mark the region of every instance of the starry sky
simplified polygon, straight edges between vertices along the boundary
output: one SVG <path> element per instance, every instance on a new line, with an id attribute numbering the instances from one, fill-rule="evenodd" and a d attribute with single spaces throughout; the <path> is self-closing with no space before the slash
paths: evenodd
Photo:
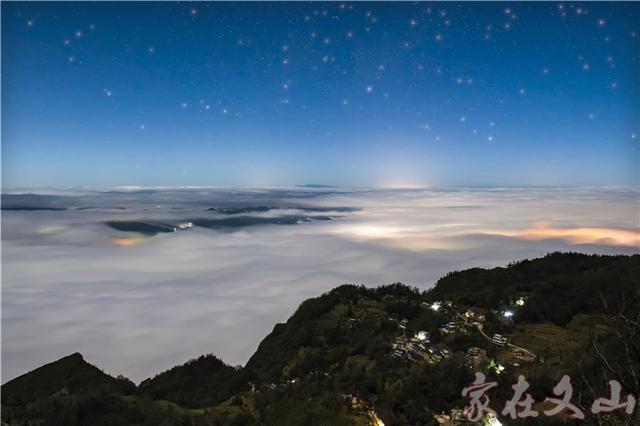
<path id="1" fill-rule="evenodd" d="M 261 186 L 320 184 L 351 186 L 494 186 L 603 185 L 638 186 L 638 148 L 640 128 L 640 3 L 201 3 L 106 3 L 6 2 L 2 6 L 2 188 L 69 186 L 176 185 Z"/>

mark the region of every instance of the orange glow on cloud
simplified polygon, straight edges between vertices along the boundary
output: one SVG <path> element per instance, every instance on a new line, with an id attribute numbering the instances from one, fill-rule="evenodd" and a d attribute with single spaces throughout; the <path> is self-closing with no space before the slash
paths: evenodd
<path id="1" fill-rule="evenodd" d="M 119 238 L 112 240 L 112 243 L 117 246 L 123 247 L 127 247 L 134 246 L 139 244 L 144 240 L 141 238 Z"/>
<path id="2" fill-rule="evenodd" d="M 609 245 L 614 245 L 640 247 L 640 232 L 636 230 L 609 228 L 589 227 L 567 228 L 554 228 L 550 222 L 535 222 L 531 228 L 522 231 L 506 232 L 495 232 L 499 235 L 514 237 L 525 239 L 538 240 L 554 238 L 559 238 L 568 240 L 574 243 L 583 244 L 590 244 L 595 243 Z"/>
<path id="3" fill-rule="evenodd" d="M 530 227 L 516 230 L 492 230 L 454 229 L 424 229 L 388 224 L 360 224 L 345 226 L 339 229 L 339 233 L 349 235 L 357 239 L 372 240 L 385 244 L 410 250 L 438 249 L 443 250 L 470 249 L 477 246 L 478 242 L 473 240 L 466 241 L 457 237 L 476 234 L 495 235 L 523 240 L 561 239 L 573 244 L 596 244 L 612 246 L 624 246 L 640 248 L 640 230 L 600 227 L 582 227 L 564 228 L 554 227 L 551 222 L 534 222 Z"/>

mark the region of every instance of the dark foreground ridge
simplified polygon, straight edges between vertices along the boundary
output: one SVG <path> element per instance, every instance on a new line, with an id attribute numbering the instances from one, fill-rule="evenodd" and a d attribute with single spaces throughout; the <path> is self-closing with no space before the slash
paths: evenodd
<path id="1" fill-rule="evenodd" d="M 459 410 L 469 403 L 460 392 L 474 380 L 474 372 L 481 372 L 499 385 L 490 391 L 491 404 L 503 424 L 573 424 L 566 414 L 546 418 L 544 401 L 563 374 L 571 375 L 574 402 L 588 416 L 581 424 L 640 424 L 638 409 L 630 416 L 621 410 L 593 415 L 589 410 L 595 397 L 609 396 L 608 380 L 619 380 L 623 394 L 640 395 L 639 381 L 634 372 L 640 371 L 640 256 L 604 256 L 554 253 L 540 259 L 523 261 L 491 270 L 476 268 L 446 275 L 427 293 L 398 283 L 373 289 L 347 284 L 303 303 L 285 324 L 277 324 L 243 368 L 233 368 L 212 355 L 205 355 L 143 381 L 137 388 L 129 379 L 107 375 L 75 353 L 25 374 L 2 386 L 2 422 L 12 425 L 389 425 L 474 424 L 458 422 Z M 499 414 L 510 396 L 518 375 L 526 376 L 539 417 L 525 422 L 512 420 Z"/>

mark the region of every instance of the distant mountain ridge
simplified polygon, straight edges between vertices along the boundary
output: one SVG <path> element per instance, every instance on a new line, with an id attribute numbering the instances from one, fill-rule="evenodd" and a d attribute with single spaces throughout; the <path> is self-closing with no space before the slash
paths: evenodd
<path id="1" fill-rule="evenodd" d="M 91 425 L 363 425 L 367 424 L 404 425 L 436 424 L 436 417 L 464 407 L 466 401 L 459 392 L 473 380 L 473 371 L 480 369 L 499 384 L 491 398 L 496 404 L 510 397 L 514 377 L 523 373 L 530 382 L 533 398 L 541 401 L 564 372 L 574 377 L 574 393 L 583 407 L 595 393 L 606 394 L 606 382 L 617 376 L 629 392 L 640 392 L 627 377 L 628 364 L 639 361 L 622 358 L 618 350 L 623 329 L 615 322 L 617 309 L 625 309 L 625 316 L 640 315 L 640 256 L 604 256 L 554 253 L 540 259 L 520 261 L 503 268 L 484 269 L 478 268 L 447 274 L 427 293 L 398 283 L 371 289 L 347 284 L 304 302 L 285 324 L 277 324 L 243 368 L 234 368 L 212 355 L 204 355 L 144 381 L 137 387 L 127 379 L 108 376 L 76 353 L 15 378 L 2 386 L 2 422 L 13 425 L 42 424 Z M 507 336 L 513 348 L 497 345 L 484 337 L 487 333 Z M 590 350 L 595 340 L 610 364 L 611 371 L 601 368 L 600 358 Z M 542 417 L 526 424 L 548 424 L 555 419 Z M 474 325 L 483 323 L 484 331 Z"/>

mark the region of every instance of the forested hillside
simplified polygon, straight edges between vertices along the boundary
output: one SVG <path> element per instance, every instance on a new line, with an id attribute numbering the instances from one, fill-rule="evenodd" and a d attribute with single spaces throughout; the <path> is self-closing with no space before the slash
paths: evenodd
<path id="1" fill-rule="evenodd" d="M 75 354 L 21 376 L 2 386 L 2 418 L 7 424 L 123 425 L 127 424 L 276 425 L 354 425 L 371 424 L 400 425 L 457 424 L 455 418 L 469 401 L 460 394 L 479 371 L 499 385 L 490 391 L 491 405 L 499 414 L 519 374 L 530 382 L 530 391 L 538 411 L 564 373 L 572 376 L 573 402 L 587 414 L 586 424 L 632 424 L 640 420 L 637 413 L 628 416 L 622 410 L 595 416 L 589 410 L 595 397 L 608 395 L 607 381 L 614 379 L 621 383 L 623 395 L 640 393 L 637 379 L 630 371 L 640 371 L 640 331 L 637 326 L 640 315 L 640 256 L 593 256 L 555 253 L 540 259 L 517 262 L 502 268 L 469 270 L 447 274 L 427 293 L 398 283 L 372 289 L 346 284 L 303 303 L 285 324 L 277 324 L 243 368 L 233 368 L 212 355 L 202 356 L 144 381 L 137 387 L 126 379 L 109 377 Z M 541 415 L 526 424 L 566 424 L 567 416 L 548 417 Z"/>

